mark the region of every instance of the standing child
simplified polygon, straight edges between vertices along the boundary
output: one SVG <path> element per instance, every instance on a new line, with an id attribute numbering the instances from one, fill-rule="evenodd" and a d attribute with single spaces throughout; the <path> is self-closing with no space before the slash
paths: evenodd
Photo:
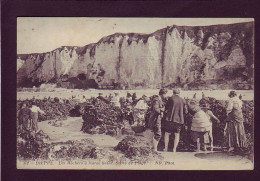
<path id="1" fill-rule="evenodd" d="M 214 115 L 210 109 L 210 108 L 207 104 L 203 104 L 201 107 L 201 108 L 207 115 L 210 121 L 211 125 L 211 127 L 209 131 L 209 136 L 210 146 L 210 150 L 213 151 L 213 140 L 212 127 L 212 123 L 211 118 L 217 121 L 218 125 L 220 122 L 220 120 Z"/>
<path id="2" fill-rule="evenodd" d="M 192 119 L 192 123 L 191 127 L 192 135 L 193 140 L 197 143 L 197 152 L 200 152 L 200 145 L 202 142 L 205 151 L 206 149 L 206 145 L 204 144 L 208 143 L 208 134 L 212 126 L 210 121 L 209 118 L 205 112 L 201 110 L 201 109 L 196 101 L 191 101 L 189 105 L 190 109 L 195 113 Z"/>

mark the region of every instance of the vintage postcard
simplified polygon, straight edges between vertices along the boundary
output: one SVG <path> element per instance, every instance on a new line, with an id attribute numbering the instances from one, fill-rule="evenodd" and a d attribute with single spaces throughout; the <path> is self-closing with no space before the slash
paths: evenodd
<path id="1" fill-rule="evenodd" d="M 17 23 L 17 169 L 67 169 L 152 170 L 254 170 L 254 165 L 254 48 L 254 18 L 139 18 L 31 17 L 18 17 Z"/>

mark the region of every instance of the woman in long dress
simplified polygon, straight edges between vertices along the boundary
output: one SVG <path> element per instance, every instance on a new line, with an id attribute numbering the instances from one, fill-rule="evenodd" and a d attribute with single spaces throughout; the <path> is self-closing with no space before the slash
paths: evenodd
<path id="1" fill-rule="evenodd" d="M 227 145 L 228 151 L 232 151 L 235 149 L 246 147 L 246 136 L 243 123 L 244 121 L 242 111 L 242 101 L 237 97 L 237 93 L 235 91 L 231 91 L 228 96 L 230 97 L 227 108 L 227 115 L 226 124 L 224 132 L 225 143 L 226 147 Z"/>
<path id="2" fill-rule="evenodd" d="M 26 103 L 24 103 L 21 105 L 21 109 L 18 115 L 18 118 L 20 127 L 24 129 L 24 130 L 31 131 L 32 129 L 32 125 L 33 125 L 31 116 L 31 112 Z"/>

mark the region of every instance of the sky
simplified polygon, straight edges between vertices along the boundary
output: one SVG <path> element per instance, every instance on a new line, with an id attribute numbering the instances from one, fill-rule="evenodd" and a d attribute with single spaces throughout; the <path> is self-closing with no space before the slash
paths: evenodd
<path id="1" fill-rule="evenodd" d="M 62 46 L 84 46 L 88 44 L 98 42 L 101 38 L 118 32 L 123 33 L 151 33 L 155 31 L 172 25 L 187 26 L 205 26 L 219 24 L 228 24 L 254 21 L 254 18 L 106 18 L 66 17 L 68 18 L 60 17 L 61 18 L 53 17 L 19 17 L 17 20 L 17 54 L 30 53 L 39 53 L 48 52 Z"/>

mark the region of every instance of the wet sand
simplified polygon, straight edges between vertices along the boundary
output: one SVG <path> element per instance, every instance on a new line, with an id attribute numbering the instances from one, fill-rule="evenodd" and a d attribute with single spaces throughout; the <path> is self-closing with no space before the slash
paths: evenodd
<path id="1" fill-rule="evenodd" d="M 91 164 L 83 165 L 85 164 L 74 166 L 76 165 L 68 165 L 64 166 L 58 165 L 41 165 L 41 169 L 63 169 L 61 168 L 71 169 L 128 169 L 163 170 L 249 170 L 253 169 L 253 163 L 249 160 L 240 156 L 232 154 L 234 153 L 216 152 L 203 152 L 199 153 L 193 152 L 178 152 L 174 154 L 173 152 L 159 152 L 160 155 L 165 158 L 160 162 L 151 163 L 132 165 L 127 165 L 123 164 L 119 166 L 115 164 L 107 165 L 104 164 L 100 165 Z M 123 137 L 117 138 L 107 135 L 94 135 L 86 134 L 80 131 L 82 124 L 83 120 L 79 117 L 73 118 L 70 117 L 66 120 L 61 121 L 61 127 L 55 127 L 48 123 L 51 121 L 44 121 L 39 123 L 39 128 L 49 135 L 50 138 L 50 142 L 56 142 L 72 140 L 79 140 L 89 138 L 91 139 L 98 145 L 99 149 L 104 149 L 109 150 L 109 153 L 116 157 L 122 157 L 122 153 L 113 150 L 113 149 Z M 142 135 L 150 139 L 149 133 L 146 132 Z M 83 163 L 91 161 L 91 159 L 87 160 L 76 160 Z M 22 168 L 31 168 L 30 164 Z M 18 165 L 22 165 L 22 162 L 18 161 Z"/>

